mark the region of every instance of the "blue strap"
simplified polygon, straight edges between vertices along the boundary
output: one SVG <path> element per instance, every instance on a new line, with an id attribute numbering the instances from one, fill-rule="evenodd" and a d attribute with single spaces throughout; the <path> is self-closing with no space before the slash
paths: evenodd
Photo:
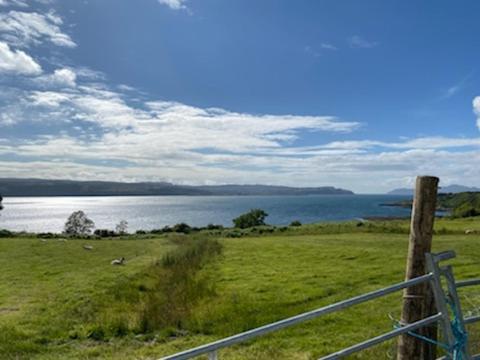
<path id="1" fill-rule="evenodd" d="M 450 307 L 453 314 L 453 319 L 450 323 L 455 342 L 452 346 L 429 338 L 425 336 L 416 333 L 412 331 L 406 333 L 409 335 L 431 344 L 436 345 L 442 348 L 452 355 L 452 360 L 462 360 L 462 350 L 466 346 L 468 339 L 468 335 L 463 329 L 460 319 L 460 314 L 459 310 L 453 301 L 447 298 L 446 301 Z M 399 328 L 403 326 L 399 321 L 395 321 L 394 327 Z"/>
<path id="2" fill-rule="evenodd" d="M 447 298 L 447 303 L 450 307 L 452 311 L 454 317 L 451 323 L 452 332 L 455 338 L 455 342 L 452 347 L 453 357 L 454 360 L 461 360 L 462 358 L 461 353 L 462 349 L 466 346 L 468 339 L 468 334 L 463 329 L 460 318 L 460 314 L 459 310 L 453 301 Z"/>
<path id="3" fill-rule="evenodd" d="M 416 333 L 412 331 L 408 332 L 407 333 L 407 334 L 431 344 L 438 346 L 442 348 L 447 351 L 450 351 L 451 349 L 449 345 L 447 344 L 434 340 L 422 335 Z"/>
<path id="4" fill-rule="evenodd" d="M 414 332 L 410 330 L 407 334 L 414 337 L 431 344 L 436 345 L 442 348 L 447 351 L 450 351 L 451 349 L 449 345 L 432 339 Z M 394 328 L 400 328 L 404 326 L 399 321 L 395 321 Z"/>

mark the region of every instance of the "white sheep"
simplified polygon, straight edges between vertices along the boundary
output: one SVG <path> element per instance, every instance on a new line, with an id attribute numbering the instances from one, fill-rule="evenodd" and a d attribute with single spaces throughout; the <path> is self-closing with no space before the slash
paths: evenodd
<path id="1" fill-rule="evenodd" d="M 111 263 L 111 265 L 124 265 L 125 261 L 125 259 L 126 258 L 122 257 L 119 259 L 114 259 Z"/>

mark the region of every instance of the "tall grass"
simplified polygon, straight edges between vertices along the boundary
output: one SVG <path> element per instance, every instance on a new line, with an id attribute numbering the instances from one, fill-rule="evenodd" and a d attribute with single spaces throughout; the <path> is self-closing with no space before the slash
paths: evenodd
<path id="1" fill-rule="evenodd" d="M 149 272 L 154 281 L 152 286 L 148 290 L 144 299 L 140 320 L 140 328 L 142 332 L 147 332 L 170 329 L 181 330 L 186 328 L 186 324 L 195 306 L 204 298 L 215 294 L 215 280 L 210 273 L 200 271 L 211 260 L 222 253 L 222 246 L 217 240 L 205 238 L 178 237 L 173 239 L 179 247 L 165 255 L 160 261 L 153 265 Z"/>

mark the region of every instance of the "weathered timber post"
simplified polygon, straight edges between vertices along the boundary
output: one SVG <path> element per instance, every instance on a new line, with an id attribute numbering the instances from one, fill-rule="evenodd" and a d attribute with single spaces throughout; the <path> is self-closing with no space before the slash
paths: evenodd
<path id="1" fill-rule="evenodd" d="M 423 176 L 419 176 L 416 180 L 416 185 L 412 209 L 410 233 L 406 272 L 406 280 L 426 274 L 426 265 L 425 254 L 431 250 L 432 237 L 436 206 L 438 184 L 439 180 L 437 177 Z M 428 284 L 421 284 L 416 286 L 410 287 L 404 290 L 401 322 L 405 324 L 414 322 L 424 318 L 426 314 L 432 313 L 434 305 Z M 397 356 L 397 360 L 426 360 L 435 359 L 435 349 L 419 339 L 407 334 L 399 337 Z M 424 329 L 423 334 L 436 338 L 436 327 L 432 327 Z"/>

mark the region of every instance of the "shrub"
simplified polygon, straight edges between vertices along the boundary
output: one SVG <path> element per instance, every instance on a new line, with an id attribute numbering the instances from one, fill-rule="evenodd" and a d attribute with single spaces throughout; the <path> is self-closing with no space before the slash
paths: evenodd
<path id="1" fill-rule="evenodd" d="M 231 231 L 229 231 L 225 233 L 225 237 L 230 238 L 239 238 L 243 236 L 243 233 L 235 230 Z"/>
<path id="2" fill-rule="evenodd" d="M 206 227 L 206 230 L 223 230 L 224 227 L 221 225 L 208 224 Z"/>
<path id="3" fill-rule="evenodd" d="M 152 229 L 150 232 L 150 233 L 155 234 L 162 234 L 164 233 L 163 229 Z"/>
<path id="4" fill-rule="evenodd" d="M 114 237 L 118 235 L 115 231 L 107 229 L 97 229 L 94 231 L 94 235 L 95 235 L 102 238 L 110 237 Z"/>
<path id="5" fill-rule="evenodd" d="M 166 226 L 160 229 L 152 229 L 150 232 L 150 233 L 155 234 L 159 234 L 170 233 L 172 232 L 172 228 L 168 227 L 170 226 Z"/>
<path id="6" fill-rule="evenodd" d="M 48 233 L 39 233 L 37 234 L 37 238 L 48 239 L 56 238 L 57 236 L 57 235 L 50 232 L 46 232 Z"/>
<path id="7" fill-rule="evenodd" d="M 142 230 L 137 230 L 136 233 L 138 235 L 145 235 L 146 233 L 146 231 Z"/>
<path id="8" fill-rule="evenodd" d="M 4 229 L 0 229 L 0 238 L 3 237 L 10 237 L 14 235 L 11 231 Z"/>
<path id="9" fill-rule="evenodd" d="M 84 212 L 80 210 L 72 213 L 67 220 L 65 224 L 64 230 L 65 234 L 70 235 L 76 236 L 81 235 L 87 235 L 91 234 L 92 230 L 95 226 L 94 222 L 86 216 Z"/>
<path id="10" fill-rule="evenodd" d="M 195 230 L 188 225 L 189 224 L 184 223 L 181 223 L 174 225 L 171 229 L 172 232 L 188 234 L 193 230 Z"/>
<path id="11" fill-rule="evenodd" d="M 298 227 L 302 225 L 302 223 L 300 221 L 296 220 L 294 222 L 293 220 L 290 224 L 291 227 Z"/>
<path id="12" fill-rule="evenodd" d="M 471 217 L 480 215 L 480 209 L 475 208 L 474 206 L 468 203 L 464 203 L 453 209 L 452 217 L 459 218 Z"/>
<path id="13" fill-rule="evenodd" d="M 233 222 L 236 228 L 248 228 L 256 226 L 260 226 L 265 225 L 265 219 L 268 215 L 264 210 L 260 209 L 253 209 L 246 213 L 241 215 L 233 220 Z"/>

